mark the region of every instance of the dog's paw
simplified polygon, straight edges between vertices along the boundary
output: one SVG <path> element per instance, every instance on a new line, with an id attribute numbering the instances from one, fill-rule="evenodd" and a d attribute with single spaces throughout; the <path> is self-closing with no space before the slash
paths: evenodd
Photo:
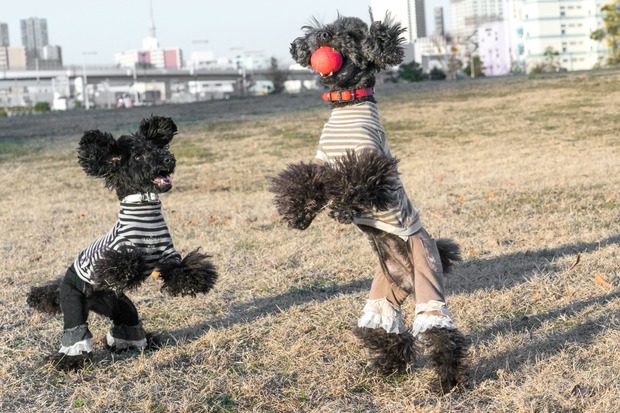
<path id="1" fill-rule="evenodd" d="M 56 352 L 44 358 L 44 362 L 50 365 L 57 370 L 67 372 L 80 370 L 92 365 L 92 352 L 84 352 L 80 355 L 71 356 L 60 352 Z"/>
<path id="2" fill-rule="evenodd" d="M 211 260 L 211 256 L 199 252 L 196 250 L 191 252 L 180 262 L 174 261 L 163 263 L 159 265 L 160 278 L 163 282 L 161 290 L 172 296 L 194 296 L 199 293 L 206 294 L 212 289 L 218 277 L 217 271 Z"/>
<path id="3" fill-rule="evenodd" d="M 354 219 L 360 215 L 359 211 L 352 209 L 346 209 L 333 209 L 329 212 L 329 216 L 337 221 L 342 224 L 349 224 L 353 223 Z"/>

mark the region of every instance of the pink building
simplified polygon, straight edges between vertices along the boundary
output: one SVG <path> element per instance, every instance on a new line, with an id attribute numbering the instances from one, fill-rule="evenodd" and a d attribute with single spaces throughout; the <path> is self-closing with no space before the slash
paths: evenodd
<path id="1" fill-rule="evenodd" d="M 477 30 L 478 54 L 483 65 L 482 70 L 485 76 L 498 76 L 510 73 L 512 64 L 511 60 L 509 40 L 506 31 L 506 24 L 503 20 L 498 22 L 486 23 L 479 26 Z"/>

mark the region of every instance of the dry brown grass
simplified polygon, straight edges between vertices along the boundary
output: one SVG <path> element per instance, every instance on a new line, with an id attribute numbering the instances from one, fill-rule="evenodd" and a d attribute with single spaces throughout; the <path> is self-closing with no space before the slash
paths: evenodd
<path id="1" fill-rule="evenodd" d="M 473 340 L 471 390 L 439 397 L 432 372 L 422 366 L 411 375 L 383 378 L 366 369 L 366 354 L 349 332 L 363 306 L 376 260 L 361 233 L 321 216 L 305 233 L 290 230 L 280 223 L 267 192 L 268 178 L 291 162 L 312 158 L 327 108 L 185 126 L 173 147 L 178 159 L 175 189 L 163 197 L 165 212 L 178 249 L 185 253 L 198 246 L 213 253 L 222 277 L 209 297 L 176 298 L 162 297 L 154 280 L 132 295 L 148 330 L 171 334 L 170 344 L 159 351 L 113 356 L 98 346 L 93 368 L 66 375 L 41 364 L 42 357 L 58 347 L 62 320 L 40 315 L 25 307 L 25 296 L 29 287 L 61 274 L 81 248 L 112 226 L 118 207 L 114 196 L 82 173 L 75 159 L 76 136 L 59 147 L 13 147 L 1 155 L 0 240 L 1 313 L 0 391 L 2 411 L 261 412 L 614 412 L 620 390 L 620 210 L 619 71 L 462 83 L 380 99 L 381 113 L 394 153 L 401 158 L 402 177 L 431 234 L 455 238 L 464 248 L 465 260 L 448 280 L 448 301 L 458 323 Z M 109 322 L 93 314 L 90 327 L 97 336 L 105 334 Z M 410 322 L 414 301 L 407 301 L 404 308 Z M 610 284 L 595 282 L 597 274 Z"/>

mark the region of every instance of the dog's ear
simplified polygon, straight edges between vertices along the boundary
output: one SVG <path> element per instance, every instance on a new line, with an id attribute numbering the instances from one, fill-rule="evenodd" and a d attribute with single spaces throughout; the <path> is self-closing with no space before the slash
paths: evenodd
<path id="1" fill-rule="evenodd" d="M 160 147 L 164 147 L 168 145 L 177 132 L 177 126 L 170 117 L 153 116 L 142 120 L 139 129 L 139 134 L 141 135 L 146 139 L 151 141 Z"/>
<path id="2" fill-rule="evenodd" d="M 115 140 L 110 133 L 104 132 L 97 130 L 91 130 L 85 132 L 79 143 L 78 152 L 78 162 L 88 176 L 103 177 L 112 173 L 117 169 L 120 162 L 120 154 Z"/>
<path id="3" fill-rule="evenodd" d="M 402 45 L 405 41 L 405 38 L 401 36 L 406 30 L 400 23 L 394 21 L 388 11 L 383 21 L 373 21 L 369 29 L 369 37 L 364 41 L 363 50 L 365 56 L 381 70 L 400 64 L 404 57 L 404 49 Z"/>
<path id="4" fill-rule="evenodd" d="M 290 53 L 293 59 L 299 64 L 303 67 L 310 67 L 310 61 L 312 53 L 308 44 L 307 36 L 296 38 L 290 45 Z"/>

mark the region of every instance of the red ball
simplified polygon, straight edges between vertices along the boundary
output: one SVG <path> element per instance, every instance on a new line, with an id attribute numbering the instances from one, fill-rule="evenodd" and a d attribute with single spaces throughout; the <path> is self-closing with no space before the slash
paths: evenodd
<path id="1" fill-rule="evenodd" d="M 311 56 L 310 62 L 313 69 L 325 76 L 337 72 L 341 68 L 343 61 L 342 55 L 338 52 L 328 46 L 323 46 L 316 50 L 315 50 Z"/>

